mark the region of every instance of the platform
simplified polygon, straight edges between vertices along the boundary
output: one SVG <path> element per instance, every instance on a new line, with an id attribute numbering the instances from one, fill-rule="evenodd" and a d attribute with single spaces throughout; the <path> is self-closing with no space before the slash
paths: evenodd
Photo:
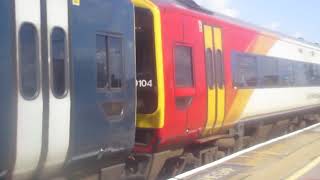
<path id="1" fill-rule="evenodd" d="M 222 159 L 198 168 L 172 178 L 171 180 L 179 180 L 183 179 L 190 180 L 214 180 L 219 179 L 242 180 L 285 179 L 289 180 L 298 179 L 302 179 L 311 180 L 320 179 L 320 124 L 317 124 L 298 131 L 272 140 L 262 144 L 257 145 L 245 150 L 241 151 Z"/>

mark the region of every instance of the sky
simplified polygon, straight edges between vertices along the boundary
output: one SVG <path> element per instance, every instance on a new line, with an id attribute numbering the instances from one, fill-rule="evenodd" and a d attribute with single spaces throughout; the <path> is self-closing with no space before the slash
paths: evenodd
<path id="1" fill-rule="evenodd" d="M 316 42 L 320 43 L 320 0 L 310 0 L 306 1 L 300 0 L 194 0 L 199 4 L 211 10 L 230 16 L 270 29 L 287 34 L 287 35 L 299 38 L 299 37 L 303 38 L 308 41 L 312 42 Z"/>

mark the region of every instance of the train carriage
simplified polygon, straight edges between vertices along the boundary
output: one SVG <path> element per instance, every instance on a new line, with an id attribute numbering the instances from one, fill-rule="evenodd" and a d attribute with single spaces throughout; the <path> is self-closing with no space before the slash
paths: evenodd
<path id="1" fill-rule="evenodd" d="M 136 21 L 137 80 L 153 81 L 153 87 L 143 87 L 138 84 L 136 145 L 134 151 L 135 161 L 130 162 L 133 168 L 136 164 L 136 174 L 144 174 L 149 179 L 154 179 L 161 173 L 165 172 L 178 173 L 189 162 L 203 162 L 204 155 L 209 154 L 211 160 L 218 157 L 222 148 L 234 148 L 239 147 L 245 136 L 261 134 L 260 129 L 267 129 L 266 132 L 276 126 L 284 131 L 295 124 L 304 123 L 303 119 L 308 119 L 304 114 L 310 115 L 309 120 L 314 120 L 317 116 L 315 112 L 320 106 L 320 61 L 320 50 L 319 46 L 232 19 L 204 9 L 192 1 L 180 0 L 156 0 L 152 1 L 134 0 Z"/>
<path id="2" fill-rule="evenodd" d="M 208 163 L 236 150 L 264 140 L 264 138 L 296 129 L 320 120 L 320 46 L 238 21 L 207 10 L 199 6 L 191 0 L 87 0 L 1 0 L 0 5 L 0 102 L 0 179 L 46 179 L 58 176 L 64 177 L 83 178 L 89 175 L 93 179 L 119 179 L 122 173 L 124 178 L 146 179 L 166 178 L 190 168 Z"/>
<path id="3" fill-rule="evenodd" d="M 70 176 L 76 174 L 85 175 L 89 173 L 97 173 L 101 178 L 105 177 L 118 179 L 124 167 L 124 163 L 134 144 L 135 122 L 135 94 L 134 27 L 133 4 L 129 0 L 105 1 L 96 0 L 90 1 L 70 0 L 1 0 L 0 5 L 0 144 L 0 179 L 46 179 L 52 176 Z"/>

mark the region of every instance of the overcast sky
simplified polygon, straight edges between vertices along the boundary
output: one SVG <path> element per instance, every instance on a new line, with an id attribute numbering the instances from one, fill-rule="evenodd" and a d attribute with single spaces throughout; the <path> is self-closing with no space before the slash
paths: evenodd
<path id="1" fill-rule="evenodd" d="M 231 16 L 238 18 L 251 23 L 281 32 L 296 37 L 301 37 L 309 41 L 314 42 L 320 42 L 320 0 L 310 0 L 306 1 L 300 0 L 194 0 L 201 5 L 209 9 Z"/>

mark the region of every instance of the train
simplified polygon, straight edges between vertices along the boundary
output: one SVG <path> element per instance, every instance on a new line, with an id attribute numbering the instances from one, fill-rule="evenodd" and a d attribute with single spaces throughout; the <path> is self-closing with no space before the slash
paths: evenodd
<path id="1" fill-rule="evenodd" d="M 78 179 L 151 179 L 168 178 L 189 169 L 206 164 L 234 152 L 278 135 L 292 131 L 320 121 L 320 45 L 312 43 L 253 25 L 208 10 L 190 0 L 1 0 L 0 5 L 0 78 L 0 127 L 0 179 L 26 180 L 31 179 L 47 179 L 59 177 Z"/>
<path id="2" fill-rule="evenodd" d="M 1 142 L 0 165 L 1 177 L 6 177 L 10 179 L 47 179 L 62 172 L 71 172 L 89 174 L 103 168 L 104 176 L 115 175 L 121 170 L 134 144 L 135 126 L 135 82 L 134 9 L 132 3 L 126 0 L 99 1 L 39 0 L 6 0 L 0 2 L 1 26 L 1 56 L 1 100 L 0 111 Z"/>

